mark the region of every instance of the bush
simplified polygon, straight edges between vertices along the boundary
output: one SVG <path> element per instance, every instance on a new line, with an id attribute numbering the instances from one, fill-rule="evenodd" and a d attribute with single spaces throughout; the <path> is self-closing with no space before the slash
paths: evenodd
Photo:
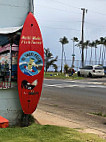
<path id="1" fill-rule="evenodd" d="M 66 64 L 64 66 L 64 73 L 68 73 L 69 66 Z"/>

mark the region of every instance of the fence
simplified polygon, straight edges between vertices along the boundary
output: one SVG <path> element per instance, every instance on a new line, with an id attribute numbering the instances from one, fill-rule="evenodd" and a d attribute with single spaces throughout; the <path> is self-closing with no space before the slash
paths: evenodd
<path id="1" fill-rule="evenodd" d="M 17 71 L 15 68 L 13 72 L 12 70 L 11 76 L 11 80 L 10 77 L 10 72 L 8 71 L 1 71 L 0 74 L 0 89 L 12 88 L 17 86 Z M 70 67 L 72 67 L 73 64 L 75 66 L 73 67 L 75 71 L 79 71 L 78 70 L 82 65 L 81 60 L 75 60 L 73 63 L 73 60 L 63 60 L 62 70 L 64 71 L 64 65 L 66 64 Z M 102 64 L 100 65 L 106 66 L 106 61 L 95 61 L 91 60 L 93 61 L 87 61 L 83 64 L 85 65 L 89 65 Z M 55 62 L 58 68 L 57 71 L 60 71 L 61 69 L 61 59 L 58 59 L 57 62 Z M 55 71 L 53 67 L 51 66 L 48 71 Z"/>
<path id="2" fill-rule="evenodd" d="M 63 60 L 63 64 L 62 69 L 64 72 L 64 65 L 66 64 L 70 67 L 72 67 L 72 64 L 75 66 L 73 67 L 77 72 L 78 70 L 82 65 L 82 64 L 81 60 L 75 60 L 73 64 L 73 60 Z M 106 66 L 106 61 L 97 61 L 99 60 L 95 61 L 96 60 L 88 61 L 86 60 L 84 63 L 84 65 L 101 65 Z M 57 65 L 58 68 L 58 71 L 62 70 L 61 69 L 61 59 L 58 59 L 57 62 L 54 63 Z M 54 68 L 51 66 L 48 71 L 54 71 Z"/>

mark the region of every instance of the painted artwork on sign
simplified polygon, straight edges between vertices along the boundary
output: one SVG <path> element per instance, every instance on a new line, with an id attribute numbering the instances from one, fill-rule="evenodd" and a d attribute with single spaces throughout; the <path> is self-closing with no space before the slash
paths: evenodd
<path id="1" fill-rule="evenodd" d="M 31 83 L 30 84 L 27 80 L 23 80 L 21 84 L 21 88 L 23 89 L 23 95 L 38 95 L 39 93 L 40 92 L 35 92 L 34 88 L 37 86 L 38 82 L 38 80 L 35 80 Z"/>
<path id="2" fill-rule="evenodd" d="M 33 51 L 29 51 L 24 53 L 23 53 L 21 57 L 20 56 L 19 65 L 20 69 L 25 75 L 32 76 L 37 75 L 41 70 L 43 66 L 43 62 L 42 58 L 37 52 Z"/>

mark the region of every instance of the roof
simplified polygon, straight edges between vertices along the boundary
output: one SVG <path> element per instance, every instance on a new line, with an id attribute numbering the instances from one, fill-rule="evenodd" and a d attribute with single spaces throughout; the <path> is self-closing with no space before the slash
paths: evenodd
<path id="1" fill-rule="evenodd" d="M 0 34 L 9 34 L 14 33 L 20 30 L 20 28 L 21 30 L 23 26 L 18 26 L 20 27 L 14 27 L 4 28 L 0 28 Z"/>
<path id="2" fill-rule="evenodd" d="M 29 12 L 33 10 L 32 7 L 33 9 L 33 0 L 0 0 L 0 28 L 16 27 L 23 25 L 26 18 Z"/>
<path id="3" fill-rule="evenodd" d="M 4 28 L 0 28 L 0 46 L 3 46 L 10 43 L 12 39 L 13 43 L 14 43 L 18 45 L 19 44 L 20 34 L 16 33 L 20 31 L 21 31 L 23 26 L 19 26 L 21 27 L 16 27 Z"/>

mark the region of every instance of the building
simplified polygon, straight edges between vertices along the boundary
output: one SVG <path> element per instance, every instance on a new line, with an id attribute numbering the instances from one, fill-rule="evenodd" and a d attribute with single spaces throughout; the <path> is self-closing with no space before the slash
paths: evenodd
<path id="1" fill-rule="evenodd" d="M 6 71 L 10 72 L 6 74 L 9 74 L 10 78 L 14 76 L 14 73 L 12 73 L 17 71 L 17 61 L 18 49 L 20 37 L 23 25 L 27 15 L 29 12 L 33 12 L 34 10 L 34 5 L 33 0 L 1 0 L 0 3 L 0 72 Z M 5 69 L 6 68 L 8 69 Z M 16 73 L 15 74 L 16 76 Z"/>

